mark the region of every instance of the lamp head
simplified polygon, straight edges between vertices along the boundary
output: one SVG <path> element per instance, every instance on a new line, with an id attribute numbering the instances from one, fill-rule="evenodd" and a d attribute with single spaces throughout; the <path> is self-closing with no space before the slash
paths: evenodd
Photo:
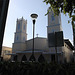
<path id="1" fill-rule="evenodd" d="M 35 22 L 38 16 L 37 14 L 33 14 L 29 15 L 31 16 L 33 23 L 34 25 L 35 23 Z"/>
<path id="2" fill-rule="evenodd" d="M 37 19 L 38 15 L 36 14 L 31 14 L 31 18 Z"/>

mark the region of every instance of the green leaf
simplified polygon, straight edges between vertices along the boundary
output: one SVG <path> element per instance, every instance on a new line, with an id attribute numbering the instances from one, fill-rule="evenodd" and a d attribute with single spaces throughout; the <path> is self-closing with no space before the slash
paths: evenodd
<path id="1" fill-rule="evenodd" d="M 71 25 L 72 23 L 72 27 L 74 30 L 74 22 L 72 20 Z"/>
<path id="2" fill-rule="evenodd" d="M 72 15 L 72 21 L 75 21 L 75 15 Z"/>
<path id="3" fill-rule="evenodd" d="M 75 14 L 75 9 L 74 12 Z"/>
<path id="4" fill-rule="evenodd" d="M 69 23 L 70 23 L 69 19 L 68 22 Z"/>

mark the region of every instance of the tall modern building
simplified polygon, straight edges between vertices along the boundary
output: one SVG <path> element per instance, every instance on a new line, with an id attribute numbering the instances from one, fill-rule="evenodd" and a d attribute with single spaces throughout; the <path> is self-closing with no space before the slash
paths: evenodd
<path id="1" fill-rule="evenodd" d="M 27 20 L 26 20 L 22 17 L 21 19 L 17 19 L 16 26 L 16 30 L 15 34 L 14 41 L 12 48 L 12 52 L 11 56 L 12 54 L 12 59 L 10 60 L 16 61 L 20 61 L 18 62 L 25 61 L 31 61 L 32 57 L 31 54 L 32 56 L 33 39 L 27 40 L 27 32 L 26 34 L 27 26 Z M 49 37 L 45 38 L 41 37 L 38 37 L 34 38 L 34 55 L 33 59 L 34 58 L 36 62 L 45 62 L 43 61 L 51 62 L 53 61 L 54 62 L 56 58 L 55 53 L 56 55 L 56 51 L 55 47 L 49 47 L 48 45 L 48 41 Z M 69 40 L 64 40 L 64 45 L 59 47 L 57 45 L 57 59 L 58 57 L 57 61 L 60 62 L 66 62 L 64 61 L 70 62 L 71 60 L 71 56 L 72 58 L 73 52 L 72 54 L 73 47 Z M 57 32 L 62 31 L 61 21 L 61 17 L 60 13 L 59 16 L 55 16 L 52 10 L 51 13 L 50 11 L 48 15 L 48 19 L 47 34 L 48 37 L 48 34 Z"/>

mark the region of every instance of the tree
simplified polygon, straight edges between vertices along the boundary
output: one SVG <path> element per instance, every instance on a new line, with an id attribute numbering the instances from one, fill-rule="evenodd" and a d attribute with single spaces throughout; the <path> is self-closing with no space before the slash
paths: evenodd
<path id="1" fill-rule="evenodd" d="M 73 34 L 75 34 L 74 32 L 75 32 L 75 29 L 74 29 L 75 26 L 74 26 L 75 24 L 74 23 L 75 23 L 75 0 L 44 0 L 44 1 L 46 4 L 50 4 L 50 7 L 49 8 L 51 8 L 51 9 L 49 9 L 49 11 L 47 12 L 48 15 L 49 11 L 51 11 L 51 9 L 52 9 L 55 15 L 59 15 L 60 12 L 65 14 L 68 13 L 70 19 L 71 18 L 71 20 L 68 20 L 68 23 L 70 23 L 71 22 L 72 25 L 72 28 L 73 28 Z"/>

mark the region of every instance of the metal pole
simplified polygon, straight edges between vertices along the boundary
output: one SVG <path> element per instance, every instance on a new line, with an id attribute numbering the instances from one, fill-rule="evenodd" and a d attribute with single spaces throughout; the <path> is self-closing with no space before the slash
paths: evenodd
<path id="1" fill-rule="evenodd" d="M 34 36 L 35 24 L 35 20 L 33 20 L 33 47 L 32 54 L 34 57 Z M 33 63 L 33 58 L 32 61 Z"/>
<path id="2" fill-rule="evenodd" d="M 58 62 L 57 51 L 57 40 L 56 31 L 55 33 L 55 45 L 56 57 L 56 62 Z"/>
<path id="3" fill-rule="evenodd" d="M 75 51 L 75 26 L 74 24 L 73 33 L 73 39 L 74 49 Z"/>

